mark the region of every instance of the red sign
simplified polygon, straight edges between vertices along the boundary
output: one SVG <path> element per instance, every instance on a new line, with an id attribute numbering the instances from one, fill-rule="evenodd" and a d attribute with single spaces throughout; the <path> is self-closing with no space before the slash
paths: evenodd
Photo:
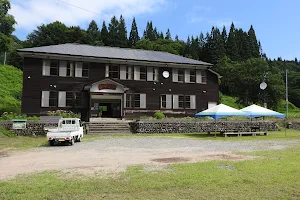
<path id="1" fill-rule="evenodd" d="M 114 90 L 116 89 L 116 85 L 112 84 L 99 84 L 98 89 L 99 87 L 99 90 L 107 89 Z"/>

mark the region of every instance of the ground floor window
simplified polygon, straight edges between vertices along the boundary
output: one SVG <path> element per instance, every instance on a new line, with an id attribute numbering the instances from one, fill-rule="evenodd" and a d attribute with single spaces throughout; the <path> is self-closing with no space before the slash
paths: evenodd
<path id="1" fill-rule="evenodd" d="M 184 95 L 178 95 L 178 108 L 183 109 L 184 107 Z"/>
<path id="2" fill-rule="evenodd" d="M 75 93 L 75 107 L 79 108 L 82 107 L 82 94 L 80 93 Z"/>
<path id="3" fill-rule="evenodd" d="M 136 108 L 140 108 L 140 94 L 134 94 L 134 107 Z"/>
<path id="4" fill-rule="evenodd" d="M 57 107 L 58 105 L 58 92 L 56 91 L 50 91 L 49 94 L 49 107 Z"/>
<path id="5" fill-rule="evenodd" d="M 130 94 L 126 94 L 126 101 L 125 99 L 126 102 L 125 107 L 128 108 L 132 108 L 132 95 Z"/>

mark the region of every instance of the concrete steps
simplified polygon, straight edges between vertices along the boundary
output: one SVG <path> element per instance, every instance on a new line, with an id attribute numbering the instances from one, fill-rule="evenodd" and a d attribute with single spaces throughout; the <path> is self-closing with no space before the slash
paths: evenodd
<path id="1" fill-rule="evenodd" d="M 110 121 L 104 122 L 104 121 L 102 122 L 94 122 L 86 123 L 87 134 L 103 134 L 107 135 L 120 134 L 131 134 L 130 127 L 128 122 L 121 121 L 117 121 L 109 122 Z"/>

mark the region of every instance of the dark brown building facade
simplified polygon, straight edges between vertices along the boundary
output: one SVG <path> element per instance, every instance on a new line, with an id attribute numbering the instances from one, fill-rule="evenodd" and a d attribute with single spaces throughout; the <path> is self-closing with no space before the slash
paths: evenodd
<path id="1" fill-rule="evenodd" d="M 45 115 L 47 111 L 60 110 L 69 110 L 81 114 L 81 118 L 87 121 L 93 117 L 130 118 L 137 118 L 141 116 L 153 116 L 155 112 L 161 111 L 167 116 L 173 117 L 194 116 L 196 113 L 215 105 L 219 102 L 219 98 L 218 81 L 219 75 L 210 69 L 211 65 L 207 63 L 196 61 L 167 53 L 115 48 L 110 47 L 90 47 L 78 45 L 69 46 L 71 53 L 61 53 L 63 51 L 68 52 L 68 48 L 60 48 L 67 46 L 59 45 L 45 47 L 40 47 L 29 49 L 19 50 L 19 54 L 24 57 L 23 76 L 22 113 L 30 115 Z M 99 48 L 103 51 L 111 51 L 110 54 L 114 54 L 114 49 L 123 52 L 122 56 L 108 57 L 104 57 L 92 55 L 90 56 L 83 53 L 86 48 L 96 50 Z M 135 59 L 123 57 L 127 52 L 131 55 L 136 52 L 145 55 L 149 54 L 152 59 L 144 60 Z M 173 57 L 177 59 L 182 58 L 185 63 L 174 62 L 170 61 Z M 155 60 L 158 56 L 162 56 L 159 59 Z M 78 48 L 74 54 L 74 48 Z M 58 49 L 53 48 L 53 47 L 61 47 Z M 166 61 L 163 60 L 166 55 Z"/>

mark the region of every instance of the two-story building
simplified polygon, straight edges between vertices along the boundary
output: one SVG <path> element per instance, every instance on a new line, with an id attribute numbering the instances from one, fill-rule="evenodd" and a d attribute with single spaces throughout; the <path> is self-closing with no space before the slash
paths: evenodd
<path id="1" fill-rule="evenodd" d="M 152 116 L 155 112 L 160 111 L 169 116 L 192 116 L 196 113 L 217 104 L 219 99 L 218 79 L 219 75 L 211 69 L 212 64 L 164 52 L 142 50 L 100 46 L 94 46 L 75 44 L 63 44 L 57 45 L 23 49 L 17 51 L 24 58 L 23 77 L 22 113 L 29 115 L 44 115 L 47 111 L 60 110 L 70 110 L 81 114 L 82 119 L 87 120 L 92 117 L 133 118 L 148 115 Z"/>

